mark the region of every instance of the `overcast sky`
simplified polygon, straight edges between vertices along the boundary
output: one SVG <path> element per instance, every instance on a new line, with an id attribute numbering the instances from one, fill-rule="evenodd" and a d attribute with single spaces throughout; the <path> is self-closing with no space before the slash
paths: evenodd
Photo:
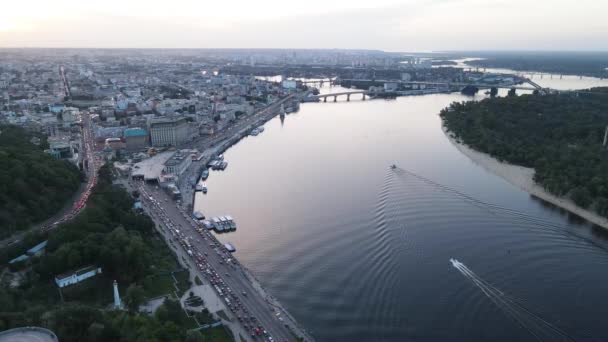
<path id="1" fill-rule="evenodd" d="M 608 0 L 309 0 L 304 1 L 284 0 L 99 0 L 4 0 L 0 8 L 0 47 L 28 47 L 207 48 L 331 48 L 376 49 L 391 51 L 484 50 L 608 50 Z"/>

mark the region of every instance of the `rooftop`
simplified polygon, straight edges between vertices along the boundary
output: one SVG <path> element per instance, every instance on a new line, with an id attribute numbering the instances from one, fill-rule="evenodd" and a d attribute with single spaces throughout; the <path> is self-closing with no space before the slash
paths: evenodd
<path id="1" fill-rule="evenodd" d="M 179 117 L 175 118 L 156 118 L 151 121 L 150 124 L 151 127 L 156 126 L 164 126 L 171 125 L 171 126 L 180 124 L 185 123 L 187 122 L 186 118 L 182 117 Z"/>
<path id="2" fill-rule="evenodd" d="M 51 331 L 47 329 L 36 327 L 20 327 L 0 332 L 0 342 L 18 341 L 29 342 L 27 341 L 38 342 L 57 342 L 58 340 L 57 336 Z"/>
<path id="3" fill-rule="evenodd" d="M 79 275 L 85 274 L 86 273 L 97 269 L 99 267 L 90 265 L 80 269 L 74 271 L 70 271 L 56 276 L 55 278 L 60 280 L 66 278 L 70 277 L 74 274 Z"/>
<path id="4" fill-rule="evenodd" d="M 132 169 L 132 176 L 137 177 L 139 176 L 144 178 L 144 180 L 152 180 L 159 179 L 163 171 L 165 166 L 165 162 L 170 159 L 174 152 L 169 151 L 163 152 L 135 164 Z"/>
<path id="5" fill-rule="evenodd" d="M 185 159 L 190 158 L 191 158 L 189 154 L 184 153 L 180 151 L 176 151 L 171 157 L 171 158 L 166 161 L 165 161 L 164 165 L 167 166 L 173 166 L 181 164 Z"/>
<path id="6" fill-rule="evenodd" d="M 129 128 L 124 130 L 124 137 L 128 137 L 145 136 L 147 135 L 147 133 L 144 129 L 140 128 Z"/>

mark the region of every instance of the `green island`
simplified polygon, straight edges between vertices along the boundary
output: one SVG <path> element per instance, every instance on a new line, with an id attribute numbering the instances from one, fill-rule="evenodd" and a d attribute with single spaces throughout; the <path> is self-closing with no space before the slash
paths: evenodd
<path id="1" fill-rule="evenodd" d="M 604 78 L 608 77 L 608 71 L 606 62 L 608 57 L 608 53 L 604 52 L 527 52 L 520 51 L 516 52 L 494 52 L 478 53 L 474 55 L 483 58 L 466 61 L 466 64 L 474 67 L 489 68 L 499 68 L 510 69 L 520 71 L 533 71 L 539 73 L 550 73 L 564 75 L 586 76 L 593 77 Z"/>
<path id="2" fill-rule="evenodd" d="M 201 300 L 190 293 L 190 302 L 196 302 L 203 311 L 186 313 L 177 299 L 186 294 L 191 285 L 188 271 L 180 267 L 174 255 L 156 231 L 152 220 L 142 212 L 134 209 L 136 194 L 130 194 L 121 186 L 114 184 L 111 167 L 107 164 L 98 171 L 98 181 L 84 210 L 72 220 L 64 223 L 49 234 L 39 233 L 29 235 L 20 243 L 1 250 L 0 259 L 2 266 L 0 273 L 0 331 L 16 327 L 31 326 L 45 327 L 56 333 L 60 341 L 232 341 L 230 336 L 222 326 L 199 331 L 194 328 L 214 322 Z M 60 289 L 55 282 L 55 277 L 60 274 L 80 269 L 87 266 L 101 267 L 102 273 L 78 283 Z M 45 253 L 8 265 L 8 260 L 35 244 L 47 240 Z M 113 280 L 118 282 L 123 308 L 117 311 L 113 306 Z M 141 305 L 160 296 L 166 296 L 152 313 L 141 311 Z"/>
<path id="3" fill-rule="evenodd" d="M 23 230 L 56 214 L 77 191 L 81 183 L 82 178 L 77 167 L 69 162 L 57 160 L 43 151 L 48 145 L 44 136 L 32 133 L 18 127 L 10 125 L 1 125 L 0 130 L 0 239 L 9 236 L 18 230 Z"/>
<path id="4" fill-rule="evenodd" d="M 528 95 L 491 98 L 476 102 L 474 101 L 454 103 L 440 113 L 445 128 L 456 140 L 478 151 L 486 153 L 501 161 L 534 169 L 534 181 L 550 193 L 557 196 L 571 199 L 579 207 L 594 211 L 603 217 L 608 217 L 608 149 L 604 145 L 605 134 L 608 123 L 608 88 L 594 88 L 586 92 L 576 92 L 547 95 Z"/>

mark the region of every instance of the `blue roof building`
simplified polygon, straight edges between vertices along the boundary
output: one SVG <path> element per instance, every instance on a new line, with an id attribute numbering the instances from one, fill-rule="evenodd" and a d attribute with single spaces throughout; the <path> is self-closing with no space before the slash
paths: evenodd
<path id="1" fill-rule="evenodd" d="M 9 261 L 9 264 L 13 264 L 18 262 L 28 260 L 30 256 L 23 254 Z"/>
<path id="2" fill-rule="evenodd" d="M 13 264 L 18 262 L 27 260 L 31 257 L 33 256 L 40 255 L 45 248 L 48 242 L 48 240 L 42 242 L 27 250 L 25 254 L 19 256 L 9 261 L 9 264 Z"/>
<path id="3" fill-rule="evenodd" d="M 27 250 L 26 254 L 31 255 L 36 255 L 40 253 L 46 246 L 48 242 L 48 240 L 42 242 L 28 250 Z"/>
<path id="4" fill-rule="evenodd" d="M 57 114 L 58 113 L 64 110 L 64 105 L 50 105 L 49 108 L 50 111 Z"/>
<path id="5" fill-rule="evenodd" d="M 147 136 L 147 132 L 144 129 L 140 128 L 129 128 L 124 130 L 124 137 L 130 137 Z"/>

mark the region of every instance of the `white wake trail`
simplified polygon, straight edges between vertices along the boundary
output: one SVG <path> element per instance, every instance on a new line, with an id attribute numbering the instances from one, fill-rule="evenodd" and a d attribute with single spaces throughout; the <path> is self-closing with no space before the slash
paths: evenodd
<path id="1" fill-rule="evenodd" d="M 515 320 L 521 326 L 539 341 L 575 341 L 575 339 L 560 329 L 525 307 L 516 299 L 507 295 L 481 278 L 460 261 L 452 258 L 450 261 L 453 267 L 455 268 L 468 279 L 474 283 L 492 302 L 508 316 Z"/>

